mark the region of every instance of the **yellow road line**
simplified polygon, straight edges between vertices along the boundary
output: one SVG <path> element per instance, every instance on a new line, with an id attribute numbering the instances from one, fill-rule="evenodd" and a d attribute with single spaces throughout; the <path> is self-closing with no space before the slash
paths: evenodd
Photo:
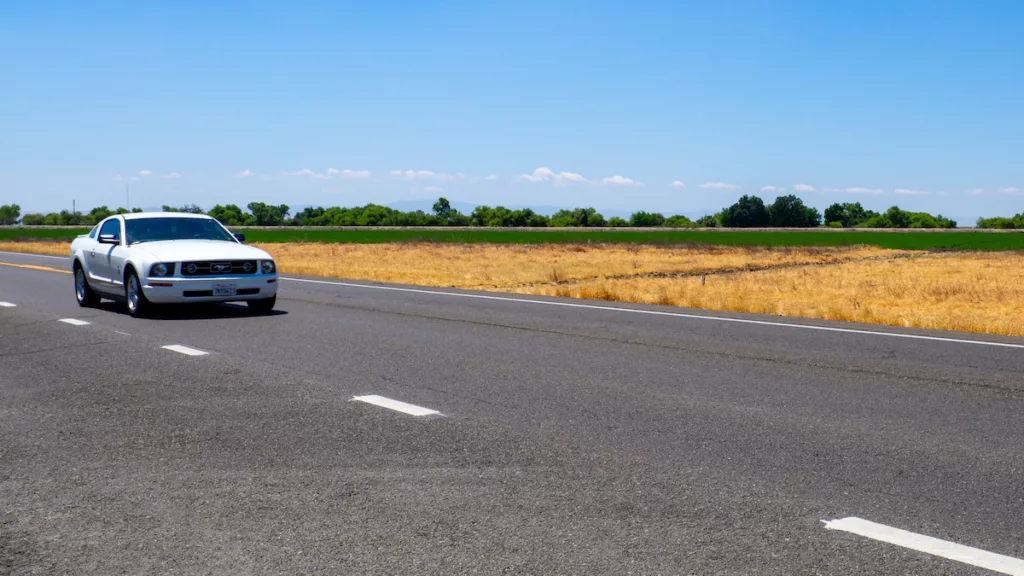
<path id="1" fill-rule="evenodd" d="M 54 268 L 50 267 L 25 264 L 17 264 L 4 262 L 0 262 L 0 266 L 7 266 L 40 271 L 57 272 L 57 273 L 72 274 L 72 272 L 68 270 Z"/>

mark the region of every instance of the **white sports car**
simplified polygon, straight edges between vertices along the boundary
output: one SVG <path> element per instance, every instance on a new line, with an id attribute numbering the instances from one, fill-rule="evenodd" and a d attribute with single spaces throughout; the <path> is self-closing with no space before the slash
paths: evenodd
<path id="1" fill-rule="evenodd" d="M 278 275 L 272 256 L 261 250 L 242 244 L 245 235 L 231 233 L 216 220 L 208 216 L 179 213 L 135 213 L 111 216 L 95 226 L 89 234 L 77 237 L 71 244 L 71 260 L 77 300 L 80 306 L 93 306 L 102 298 L 124 301 L 131 316 L 143 316 L 153 304 L 171 303 L 246 301 L 251 311 L 258 313 L 270 313 L 276 302 Z"/>

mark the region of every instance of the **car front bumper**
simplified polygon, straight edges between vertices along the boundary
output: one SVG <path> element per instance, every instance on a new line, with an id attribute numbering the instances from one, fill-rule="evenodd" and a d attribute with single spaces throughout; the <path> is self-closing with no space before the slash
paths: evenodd
<path id="1" fill-rule="evenodd" d="M 157 303 L 226 302 L 268 299 L 276 295 L 278 284 L 277 274 L 239 277 L 167 278 L 148 278 L 142 292 L 150 302 Z M 234 285 L 236 291 L 235 295 L 215 295 L 215 289 L 219 285 Z"/>

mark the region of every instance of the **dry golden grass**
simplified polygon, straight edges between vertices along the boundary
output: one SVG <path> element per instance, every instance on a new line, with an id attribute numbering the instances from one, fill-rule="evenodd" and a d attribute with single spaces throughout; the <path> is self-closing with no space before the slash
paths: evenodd
<path id="1" fill-rule="evenodd" d="M 298 244 L 262 244 L 258 246 L 273 255 L 281 270 L 291 273 L 445 287 L 506 290 L 517 287 L 648 274 L 683 274 L 722 270 L 816 264 L 831 264 L 853 259 L 878 258 L 910 254 L 873 248 L 838 249 L 834 248 L 800 248 L 788 249 L 717 247 L 686 248 L 627 245 L 551 245 L 517 246 L 481 244 Z"/>
<path id="2" fill-rule="evenodd" d="M 910 259 L 844 263 L 827 267 L 809 267 L 709 276 L 703 286 L 694 279 L 631 279 L 598 281 L 574 285 L 541 287 L 516 291 L 547 295 L 675 305 L 687 307 L 873 323 L 900 326 L 1024 336 L 1024 254 L 1001 252 L 997 253 L 945 253 Z"/>
<path id="3" fill-rule="evenodd" d="M 354 279 L 683 306 L 687 307 L 928 328 L 1024 336 L 1024 254 L 1009 252 L 983 253 L 935 253 L 891 251 L 873 248 L 790 248 L 674 247 L 606 245 L 561 245 L 521 246 L 436 244 L 259 244 L 276 258 L 282 272 Z M 62 255 L 68 254 L 66 242 L 0 243 L 0 249 Z M 708 273 L 703 286 L 696 275 Z"/>
<path id="4" fill-rule="evenodd" d="M 0 251 L 19 252 L 52 255 L 69 256 L 70 243 L 53 241 L 14 242 L 12 241 L 0 241 Z"/>

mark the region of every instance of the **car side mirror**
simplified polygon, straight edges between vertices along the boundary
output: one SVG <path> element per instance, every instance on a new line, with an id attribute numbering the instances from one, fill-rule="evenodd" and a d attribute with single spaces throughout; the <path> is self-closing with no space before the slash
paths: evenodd
<path id="1" fill-rule="evenodd" d="M 244 233 L 234 233 L 233 235 L 237 241 L 242 242 L 244 242 L 246 238 Z"/>
<path id="2" fill-rule="evenodd" d="M 117 236 L 110 234 L 101 234 L 98 238 L 99 243 L 104 244 L 111 244 L 116 245 L 120 243 L 119 239 Z"/>

